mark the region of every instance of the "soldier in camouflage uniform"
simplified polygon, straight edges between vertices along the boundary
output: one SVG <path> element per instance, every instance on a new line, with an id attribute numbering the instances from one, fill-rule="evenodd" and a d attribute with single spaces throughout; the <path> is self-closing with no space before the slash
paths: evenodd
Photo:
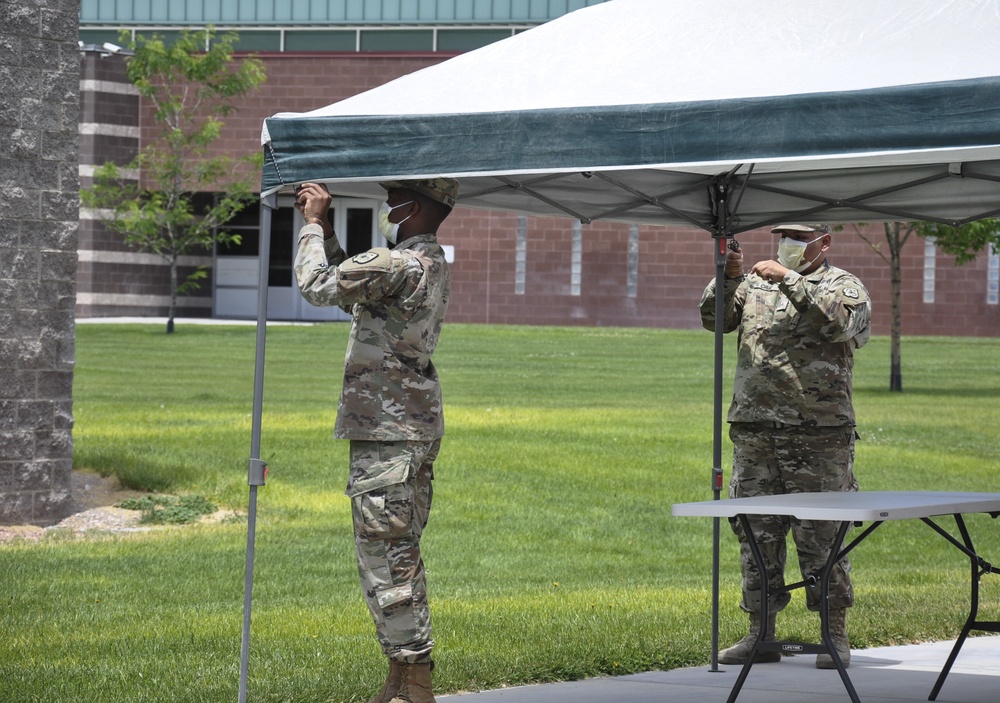
<path id="1" fill-rule="evenodd" d="M 376 248 L 348 259 L 337 242 L 327 216 L 331 198 L 324 186 L 305 183 L 297 193 L 296 203 L 306 222 L 300 233 L 294 271 L 303 297 L 314 306 L 342 306 L 353 314 L 334 437 L 350 440 L 350 474 L 346 493 L 351 500 L 360 581 L 382 648 L 389 660 L 389 674 L 383 688 L 369 703 L 433 703 L 430 672 L 433 643 L 420 539 L 431 509 L 433 466 L 444 430 L 441 389 L 431 357 L 440 335 L 450 293 L 450 274 L 443 250 L 436 240 L 437 229 L 450 212 L 458 192 L 458 181 L 443 178 L 383 183 L 388 198 L 379 211 L 379 227 L 391 248 Z"/>
<path id="2" fill-rule="evenodd" d="M 738 355 L 733 398 L 728 415 L 734 451 L 730 498 L 802 492 L 859 490 L 853 472 L 855 421 L 852 399 L 853 352 L 869 340 L 871 308 L 868 292 L 856 277 L 825 260 L 832 241 L 829 226 L 796 224 L 776 226 L 771 232 L 781 235 L 777 260 L 758 261 L 745 276 L 741 251 L 727 253 L 723 329 L 727 333 L 738 329 Z M 788 591 L 783 591 L 787 533 L 792 532 L 803 578 L 820 574 L 836 536 L 838 523 L 826 521 L 802 521 L 781 516 L 751 518 L 750 523 L 765 562 L 769 596 L 769 622 L 762 627 L 759 614 L 761 578 L 739 523 L 731 521 L 741 545 L 742 609 L 750 614 L 750 633 L 737 644 L 720 652 L 720 663 L 743 664 L 762 629 L 773 639 L 775 615 L 791 600 Z M 837 651 L 846 667 L 850 662 L 850 650 L 846 627 L 846 609 L 853 604 L 849 559 L 844 558 L 834 567 L 830 588 L 830 629 Z M 704 328 L 715 329 L 715 280 L 707 286 L 699 306 Z M 807 608 L 818 612 L 821 603 L 818 585 L 806 587 Z M 826 653 L 817 657 L 817 668 L 836 668 L 831 657 Z M 755 661 L 781 661 L 779 652 L 761 652 Z"/>

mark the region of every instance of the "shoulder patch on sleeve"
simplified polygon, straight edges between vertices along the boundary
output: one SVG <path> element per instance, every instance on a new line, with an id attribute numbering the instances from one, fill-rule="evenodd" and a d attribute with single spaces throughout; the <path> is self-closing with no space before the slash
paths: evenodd
<path id="1" fill-rule="evenodd" d="M 355 271 L 388 271 L 391 267 L 391 259 L 390 250 L 386 248 L 377 248 L 358 254 L 346 260 L 340 264 L 339 269 L 345 273 Z"/>
<path id="2" fill-rule="evenodd" d="M 845 286 L 836 292 L 838 297 L 844 304 L 849 306 L 870 305 L 870 295 L 863 285 L 856 282 L 848 282 Z"/>

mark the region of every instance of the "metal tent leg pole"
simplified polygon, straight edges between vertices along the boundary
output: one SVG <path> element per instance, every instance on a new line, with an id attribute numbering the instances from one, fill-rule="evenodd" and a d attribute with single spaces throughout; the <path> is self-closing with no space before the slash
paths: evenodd
<path id="1" fill-rule="evenodd" d="M 266 333 L 269 257 L 272 207 L 262 202 L 259 254 L 257 320 L 251 443 L 251 448 L 248 472 L 249 496 L 247 542 L 244 593 L 244 599 L 238 703 L 246 703 L 247 691 L 253 576 L 255 548 L 257 492 L 259 486 L 264 486 L 266 474 L 266 463 L 260 460 L 260 446 Z"/>
<path id="2" fill-rule="evenodd" d="M 716 248 L 715 256 L 716 272 L 714 370 L 714 407 L 712 488 L 714 500 L 719 500 L 723 482 L 722 460 L 723 380 L 724 367 L 723 358 L 724 289 L 727 242 L 726 238 L 715 238 Z M 712 589 L 711 658 L 710 671 L 718 672 L 719 632 L 720 548 L 721 518 L 713 518 Z"/>
<path id="3" fill-rule="evenodd" d="M 728 173 L 715 178 L 709 190 L 715 222 L 712 232 L 715 249 L 714 256 L 716 273 L 715 280 L 714 375 L 713 465 L 711 476 L 713 499 L 720 500 L 723 483 L 722 456 L 724 344 L 724 301 L 725 271 L 729 241 L 732 227 L 731 213 L 736 211 L 743 191 L 736 195 L 735 202 L 730 201 L 733 194 L 733 179 L 740 166 L 736 166 Z M 720 552 L 720 518 L 713 518 L 711 661 L 710 671 L 718 673 L 719 631 Z"/>

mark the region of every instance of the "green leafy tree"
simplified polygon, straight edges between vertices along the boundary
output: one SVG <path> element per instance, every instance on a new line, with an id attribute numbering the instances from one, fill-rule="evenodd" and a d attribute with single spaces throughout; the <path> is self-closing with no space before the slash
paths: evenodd
<path id="1" fill-rule="evenodd" d="M 178 296 L 189 294 L 207 276 L 203 266 L 181 281 L 178 275 L 178 260 L 182 255 L 212 247 L 213 243 L 239 243 L 239 235 L 217 230 L 254 199 L 253 189 L 262 162 L 259 153 L 236 157 L 214 154 L 210 148 L 223 132 L 223 119 L 236 109 L 236 99 L 255 91 L 266 79 L 263 63 L 252 56 L 236 62 L 232 56 L 237 33 L 215 34 L 211 28 L 203 31 L 185 31 L 169 46 L 155 33 L 150 39 L 139 34 L 133 42 L 125 32 L 121 40 L 133 54 L 127 58 L 127 76 L 151 107 L 158 128 L 134 160 L 123 167 L 108 162 L 96 170 L 92 187 L 81 192 L 84 205 L 101 210 L 102 221 L 138 251 L 159 255 L 169 264 L 171 289 L 167 331 L 172 333 Z M 195 196 L 208 191 L 219 192 L 209 203 Z"/>
<path id="2" fill-rule="evenodd" d="M 954 257 L 957 265 L 965 264 L 974 260 L 980 252 L 992 246 L 995 250 L 1000 249 L 1000 220 L 988 218 L 957 226 L 925 221 L 883 223 L 884 243 L 875 241 L 863 230 L 855 225 L 855 232 L 890 266 L 891 298 L 891 340 L 890 391 L 902 392 L 901 343 L 901 254 L 903 247 L 912 235 L 933 239 L 936 245 L 945 253 Z"/>
<path id="3" fill-rule="evenodd" d="M 1000 219 L 987 218 L 959 226 L 927 222 L 919 222 L 913 223 L 916 233 L 923 237 L 931 237 L 939 249 L 945 253 L 954 257 L 957 264 L 962 265 L 975 260 L 978 254 L 991 247 L 995 250 L 1000 249 Z"/>

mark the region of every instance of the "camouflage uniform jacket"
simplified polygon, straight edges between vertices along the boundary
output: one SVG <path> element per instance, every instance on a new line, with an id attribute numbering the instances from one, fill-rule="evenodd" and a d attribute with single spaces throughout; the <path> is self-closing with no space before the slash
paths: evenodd
<path id="1" fill-rule="evenodd" d="M 320 225 L 305 225 L 300 232 L 294 271 L 303 296 L 311 305 L 348 307 L 353 315 L 345 363 L 344 381 L 334 434 L 335 438 L 374 441 L 430 441 L 442 437 L 444 430 L 441 389 L 431 357 L 440 335 L 450 292 L 450 273 L 443 250 L 432 233 L 411 237 L 392 250 L 377 248 L 347 259 L 334 236 L 324 243 Z"/>
<path id="2" fill-rule="evenodd" d="M 780 283 L 772 284 L 755 275 L 749 275 L 742 282 L 727 280 L 724 289 L 724 332 L 738 331 L 738 354 L 732 401 L 728 415 L 729 422 L 777 422 L 795 425 L 854 426 L 855 420 L 852 398 L 853 351 L 865 344 L 870 336 L 871 302 L 865 287 L 853 274 L 825 263 L 807 275 L 791 273 Z M 705 290 L 700 305 L 702 323 L 706 329 L 714 330 L 715 312 L 715 280 Z"/>

